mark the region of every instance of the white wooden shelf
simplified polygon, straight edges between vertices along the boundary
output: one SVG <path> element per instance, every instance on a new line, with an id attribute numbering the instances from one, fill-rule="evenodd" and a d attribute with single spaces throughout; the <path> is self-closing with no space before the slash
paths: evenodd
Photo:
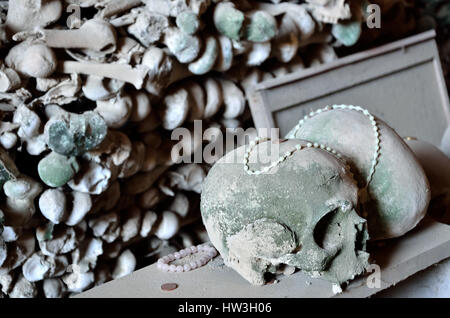
<path id="1" fill-rule="evenodd" d="M 353 281 L 342 294 L 334 295 L 331 284 L 321 279 L 314 279 L 301 272 L 288 276 L 277 277 L 278 283 L 259 287 L 251 285 L 231 269 L 221 265 L 220 258 L 201 268 L 187 273 L 165 273 L 158 270 L 154 264 L 136 271 L 129 275 L 94 288 L 76 296 L 82 298 L 94 297 L 101 298 L 145 298 L 149 297 L 170 298 L 277 298 L 294 297 L 369 297 L 404 280 L 410 276 L 450 257 L 450 226 L 427 218 L 415 229 L 401 238 L 390 240 L 373 251 L 372 256 L 381 269 L 381 288 L 368 288 L 366 283 L 367 277 L 361 277 Z M 176 283 L 179 287 L 172 291 L 161 291 L 161 285 L 166 283 Z"/>

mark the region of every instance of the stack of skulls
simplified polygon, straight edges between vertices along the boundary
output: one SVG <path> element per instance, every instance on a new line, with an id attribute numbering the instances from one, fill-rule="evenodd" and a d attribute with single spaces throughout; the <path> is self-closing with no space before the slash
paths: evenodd
<path id="1" fill-rule="evenodd" d="M 184 155 L 170 155 L 177 141 L 171 140 L 171 132 L 181 127 L 193 130 L 195 120 L 203 120 L 203 129 L 212 128 L 222 132 L 225 127 L 241 128 L 249 117 L 245 92 L 255 83 L 336 59 L 333 46 L 353 45 L 360 37 L 364 4 L 350 6 L 344 1 L 291 1 L 149 0 L 55 0 L 39 1 L 0 1 L 0 41 L 2 46 L 0 73 L 0 297 L 64 297 L 128 274 L 140 266 L 148 264 L 166 253 L 207 240 L 201 227 L 192 227 L 199 222 L 199 195 L 209 165 L 204 163 L 183 163 L 196 149 L 187 142 Z"/>

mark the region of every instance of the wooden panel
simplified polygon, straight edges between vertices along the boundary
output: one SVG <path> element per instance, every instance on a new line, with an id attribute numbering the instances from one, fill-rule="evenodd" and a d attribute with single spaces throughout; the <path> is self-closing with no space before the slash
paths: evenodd
<path id="1" fill-rule="evenodd" d="M 327 105 L 338 104 L 358 105 L 368 109 L 393 127 L 401 136 L 414 136 L 438 145 L 446 128 L 450 123 L 450 107 L 434 37 L 434 30 L 401 41 L 343 58 L 332 63 L 294 73 L 280 79 L 271 80 L 258 84 L 251 95 L 250 104 L 256 128 L 269 127 L 278 127 L 283 137 L 305 114 Z"/>
<path id="2" fill-rule="evenodd" d="M 298 272 L 290 276 L 280 276 L 280 283 L 263 286 L 253 286 L 231 269 L 223 266 L 220 258 L 216 258 L 212 263 L 194 271 L 183 273 L 165 273 L 157 269 L 156 264 L 144 268 L 124 277 L 99 286 L 76 296 L 81 298 L 98 297 L 124 298 L 129 297 L 144 298 L 148 297 L 193 298 L 211 297 L 218 298 L 263 297 L 267 298 L 284 297 L 367 297 L 392 286 L 417 272 L 445 259 L 450 257 L 450 226 L 428 219 L 405 236 L 390 241 L 388 245 L 378 248 L 371 254 L 381 269 L 381 283 L 380 288 L 368 288 L 365 277 L 358 278 L 351 283 L 343 294 L 334 295 L 332 291 L 332 284 L 326 281 L 312 278 L 302 272 Z M 161 291 L 160 285 L 165 283 L 177 283 L 180 287 L 170 292 Z"/>

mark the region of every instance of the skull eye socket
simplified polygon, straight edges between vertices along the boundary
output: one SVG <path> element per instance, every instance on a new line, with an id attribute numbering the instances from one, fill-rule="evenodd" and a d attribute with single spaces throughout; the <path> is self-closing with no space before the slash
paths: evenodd
<path id="1" fill-rule="evenodd" d="M 337 208 L 332 210 L 322 217 L 316 225 L 313 232 L 314 242 L 321 248 L 327 250 L 332 250 L 340 244 L 343 238 L 341 224 L 339 223 L 339 219 L 338 215 L 339 209 Z"/>

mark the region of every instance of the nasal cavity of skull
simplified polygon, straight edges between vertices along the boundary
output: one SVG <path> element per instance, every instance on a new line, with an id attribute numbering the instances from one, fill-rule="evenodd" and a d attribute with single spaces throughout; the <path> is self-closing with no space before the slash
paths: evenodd
<path id="1" fill-rule="evenodd" d="M 313 235 L 315 241 L 317 245 L 323 249 L 327 250 L 331 250 L 340 244 L 342 238 L 342 229 L 338 219 L 338 208 L 329 212 L 319 220 L 314 229 Z"/>

